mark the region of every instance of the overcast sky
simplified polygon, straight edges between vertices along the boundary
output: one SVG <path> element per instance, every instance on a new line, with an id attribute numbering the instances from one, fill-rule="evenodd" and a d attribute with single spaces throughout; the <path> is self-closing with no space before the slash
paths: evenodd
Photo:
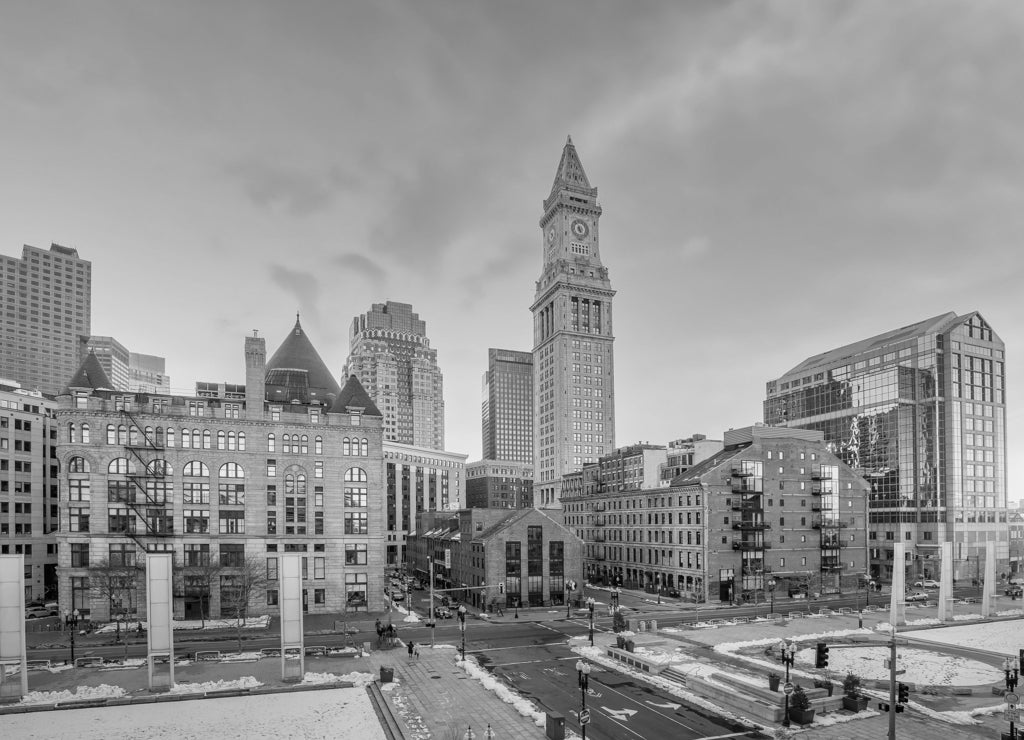
<path id="1" fill-rule="evenodd" d="M 531 304 L 543 254 L 538 219 L 568 133 L 604 208 L 601 251 L 617 293 L 614 303 L 617 443 L 661 442 L 698 432 L 711 436 L 761 420 L 765 383 L 813 354 L 948 311 L 980 311 L 1008 345 L 1009 400 L 1024 386 L 1024 298 L 1024 95 L 1024 4 L 1015 0 L 832 2 L 421 2 L 246 2 L 7 2 L 0 27 L 0 252 L 20 256 L 21 244 L 73 246 L 93 264 L 93 333 L 114 336 L 131 350 L 165 356 L 174 388 L 188 391 L 197 379 L 244 382 L 243 336 L 258 328 L 273 352 L 292 326 L 296 311 L 330 369 L 341 375 L 350 320 L 375 302 L 408 301 L 424 320 L 445 376 L 447 449 L 480 456 L 480 383 L 489 347 L 532 349 Z M 1010 409 L 1011 487 L 1021 471 L 1024 412 Z"/>

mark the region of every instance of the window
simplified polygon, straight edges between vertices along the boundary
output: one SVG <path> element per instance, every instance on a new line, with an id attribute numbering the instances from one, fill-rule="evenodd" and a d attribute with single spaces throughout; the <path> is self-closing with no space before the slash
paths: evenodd
<path id="1" fill-rule="evenodd" d="M 346 603 L 348 607 L 366 606 L 366 599 L 368 578 L 366 573 L 345 573 Z"/>
<path id="2" fill-rule="evenodd" d="M 219 532 L 222 534 L 239 534 L 244 533 L 245 529 L 244 511 L 230 510 L 219 512 Z"/>
<path id="3" fill-rule="evenodd" d="M 345 565 L 367 565 L 367 545 L 358 543 L 346 543 L 345 548 Z"/>
<path id="4" fill-rule="evenodd" d="M 274 581 L 278 580 L 278 557 L 266 557 L 267 573 L 267 581 Z"/>
<path id="5" fill-rule="evenodd" d="M 276 460 L 272 459 L 267 459 L 267 477 L 276 477 L 276 472 L 277 468 L 276 464 Z"/>
<path id="6" fill-rule="evenodd" d="M 326 589 L 318 588 L 314 590 L 314 603 L 322 605 L 325 604 Z"/>
<path id="7" fill-rule="evenodd" d="M 326 561 L 325 557 L 314 557 L 314 579 L 325 579 Z"/>
<path id="8" fill-rule="evenodd" d="M 245 559 L 244 544 L 220 544 L 220 565 L 224 567 L 230 567 L 239 568 L 244 566 Z"/>
<path id="9" fill-rule="evenodd" d="M 209 533 L 209 510 L 200 510 L 186 509 L 183 511 L 185 528 L 186 533 Z"/>
<path id="10" fill-rule="evenodd" d="M 209 544 L 185 544 L 185 565 L 193 567 L 206 566 L 210 565 L 211 561 L 210 548 Z"/>
<path id="11" fill-rule="evenodd" d="M 323 455 L 323 440 L 321 436 L 317 436 L 314 441 L 314 454 L 319 455 Z"/>
<path id="12" fill-rule="evenodd" d="M 267 438 L 268 448 L 268 452 L 276 452 L 276 439 L 274 434 L 270 433 Z"/>
<path id="13" fill-rule="evenodd" d="M 267 606 L 278 606 L 278 590 L 274 589 L 268 589 L 266 593 L 267 595 Z"/>
<path id="14" fill-rule="evenodd" d="M 324 475 L 324 461 L 315 461 L 314 466 L 314 477 L 323 479 Z"/>
<path id="15" fill-rule="evenodd" d="M 71 543 L 70 547 L 71 553 L 71 567 L 76 567 L 83 568 L 89 566 L 89 543 Z"/>
<path id="16" fill-rule="evenodd" d="M 365 512 L 346 512 L 344 523 L 344 534 L 356 534 L 363 535 L 368 534 L 368 514 Z"/>
<path id="17" fill-rule="evenodd" d="M 277 511 L 267 511 L 267 533 L 272 535 L 277 533 Z"/>

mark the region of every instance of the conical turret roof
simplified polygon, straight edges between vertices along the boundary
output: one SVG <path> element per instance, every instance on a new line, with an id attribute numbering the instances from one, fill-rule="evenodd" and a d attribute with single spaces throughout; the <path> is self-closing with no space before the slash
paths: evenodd
<path id="1" fill-rule="evenodd" d="M 65 393 L 70 393 L 71 389 L 85 389 L 114 391 L 114 386 L 94 353 L 91 349 L 89 353 L 65 388 Z"/>
<path id="2" fill-rule="evenodd" d="M 551 192 L 553 195 L 563 188 L 571 190 L 583 191 L 588 193 L 597 191 L 590 184 L 570 135 L 568 136 L 556 172 Z"/>
<path id="3" fill-rule="evenodd" d="M 294 398 L 282 399 L 286 401 L 318 402 L 329 403 L 332 398 L 337 397 L 341 389 L 304 331 L 297 313 L 295 326 L 266 364 L 266 381 L 268 386 L 279 386 L 289 389 Z"/>
<path id="4" fill-rule="evenodd" d="M 349 408 L 361 408 L 363 415 L 381 417 L 381 413 L 356 376 L 354 374 L 349 376 L 344 386 L 329 410 L 332 413 L 346 413 Z"/>

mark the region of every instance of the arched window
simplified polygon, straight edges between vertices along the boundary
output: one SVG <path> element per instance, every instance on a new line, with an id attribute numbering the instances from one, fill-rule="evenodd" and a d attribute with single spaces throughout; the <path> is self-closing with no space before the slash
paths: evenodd
<path id="1" fill-rule="evenodd" d="M 88 423 L 83 423 L 81 429 L 81 440 L 83 444 L 90 444 L 90 427 Z"/>
<path id="2" fill-rule="evenodd" d="M 116 427 L 112 424 L 107 424 L 106 443 L 109 445 L 113 445 L 117 444 L 116 433 Z"/>
<path id="3" fill-rule="evenodd" d="M 222 450 L 226 449 L 226 433 L 222 430 L 217 431 L 217 449 Z"/>
<path id="4" fill-rule="evenodd" d="M 191 432 L 191 444 L 193 449 L 201 449 L 201 435 L 199 429 L 192 429 Z"/>
<path id="5" fill-rule="evenodd" d="M 305 496 L 307 491 L 306 484 L 306 475 L 303 473 L 299 473 L 296 477 L 296 481 L 295 490 L 297 496 Z"/>
<path id="6" fill-rule="evenodd" d="M 173 475 L 173 468 L 166 460 L 160 459 L 154 459 L 147 464 L 147 472 L 151 475 L 164 477 Z"/>
<path id="7" fill-rule="evenodd" d="M 346 437 L 342 442 L 342 454 L 345 456 L 351 456 L 351 444 L 350 439 Z"/>
<path id="8" fill-rule="evenodd" d="M 323 439 L 321 436 L 317 436 L 314 441 L 314 454 L 319 455 L 323 455 Z"/>
<path id="9" fill-rule="evenodd" d="M 127 445 L 127 425 L 119 425 L 117 429 L 117 444 L 122 445 Z"/>
<path id="10" fill-rule="evenodd" d="M 182 475 L 188 477 L 209 477 L 210 474 L 209 469 L 206 464 L 200 461 L 190 461 L 183 467 Z"/>
<path id="11" fill-rule="evenodd" d="M 344 497 L 344 503 L 346 507 L 365 508 L 368 504 L 367 486 L 365 484 L 367 479 L 366 472 L 361 468 L 349 468 L 345 474 Z"/>
<path id="12" fill-rule="evenodd" d="M 308 435 L 301 435 L 301 448 L 300 450 L 301 454 L 308 454 Z"/>
<path id="13" fill-rule="evenodd" d="M 135 467 L 133 463 L 126 458 L 113 458 L 108 465 L 108 474 L 114 474 L 125 475 L 135 472 Z"/>
<path id="14" fill-rule="evenodd" d="M 144 431 L 144 439 L 147 445 L 151 443 L 155 443 L 154 428 L 147 426 Z"/>
<path id="15" fill-rule="evenodd" d="M 68 425 L 68 430 L 67 443 L 75 443 L 76 426 L 73 422 Z"/>
<path id="16" fill-rule="evenodd" d="M 68 466 L 69 473 L 74 474 L 88 474 L 90 471 L 90 466 L 88 462 L 84 457 L 77 456 L 70 459 Z"/>
<path id="17" fill-rule="evenodd" d="M 276 452 L 276 439 L 275 434 L 271 433 L 267 435 L 268 452 Z"/>
<path id="18" fill-rule="evenodd" d="M 202 435 L 203 445 L 203 449 L 211 449 L 212 445 L 212 436 L 210 430 L 203 430 Z"/>
<path id="19" fill-rule="evenodd" d="M 163 447 L 165 443 L 164 431 L 162 427 L 156 427 L 154 440 L 157 447 Z"/>
<path id="20" fill-rule="evenodd" d="M 135 425 L 130 426 L 128 431 L 129 437 L 129 445 L 134 446 L 139 446 L 139 430 Z"/>
<path id="21" fill-rule="evenodd" d="M 175 447 L 175 436 L 176 436 L 174 428 L 168 428 L 166 432 L 166 446 L 171 448 Z M 185 446 L 183 442 L 183 446 Z"/>
<path id="22" fill-rule="evenodd" d="M 367 482 L 367 475 L 364 469 L 356 467 L 347 470 L 344 477 L 345 482 Z"/>
<path id="23" fill-rule="evenodd" d="M 229 450 L 237 450 L 237 434 L 233 431 L 227 432 L 227 445 Z"/>
<path id="24" fill-rule="evenodd" d="M 361 456 L 368 456 L 368 440 L 365 438 L 363 438 L 360 443 L 360 452 Z"/>
<path id="25" fill-rule="evenodd" d="M 282 437 L 282 452 L 286 454 L 291 453 L 291 436 L 285 433 Z"/>
<path id="26" fill-rule="evenodd" d="M 238 448 L 239 451 L 245 451 L 245 432 L 239 432 L 237 436 Z"/>
<path id="27" fill-rule="evenodd" d="M 191 438 L 190 433 L 188 429 L 181 429 L 181 448 L 191 448 Z M 171 438 L 173 437 L 172 430 L 169 430 L 169 434 L 171 434 Z"/>
<path id="28" fill-rule="evenodd" d="M 218 475 L 222 478 L 244 478 L 244 470 L 238 463 L 232 462 L 221 464 Z"/>

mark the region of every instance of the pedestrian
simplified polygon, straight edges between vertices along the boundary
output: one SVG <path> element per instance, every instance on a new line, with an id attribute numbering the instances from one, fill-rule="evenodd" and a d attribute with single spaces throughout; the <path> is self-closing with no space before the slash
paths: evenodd
<path id="1" fill-rule="evenodd" d="M 420 645 L 416 644 L 414 646 L 414 656 L 415 662 L 417 662 L 418 663 L 420 655 L 419 646 Z"/>
<path id="2" fill-rule="evenodd" d="M 409 663 L 412 663 L 414 655 L 415 648 L 415 644 L 411 639 L 407 645 L 408 657 Z"/>

